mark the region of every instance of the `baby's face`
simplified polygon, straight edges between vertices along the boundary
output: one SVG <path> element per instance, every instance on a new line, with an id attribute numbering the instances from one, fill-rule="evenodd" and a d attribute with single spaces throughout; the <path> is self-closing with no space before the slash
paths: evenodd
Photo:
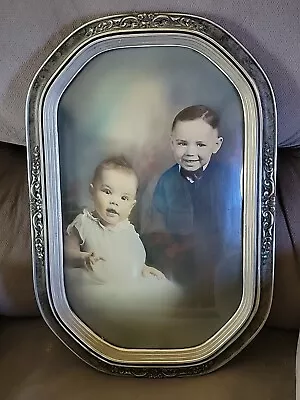
<path id="1" fill-rule="evenodd" d="M 95 209 L 101 218 L 104 225 L 111 225 L 113 226 L 129 217 L 131 211 L 135 203 L 135 200 L 137 188 L 137 179 L 135 175 L 129 171 L 118 169 L 103 169 L 101 176 L 91 187 L 91 192 L 94 203 Z"/>
<path id="2" fill-rule="evenodd" d="M 181 121 L 177 122 L 171 136 L 171 145 L 176 162 L 184 169 L 190 171 L 195 171 L 209 163 L 211 156 L 219 150 L 223 142 L 223 138 L 219 137 L 217 129 L 212 128 L 209 124 L 200 118 L 192 121 Z"/>

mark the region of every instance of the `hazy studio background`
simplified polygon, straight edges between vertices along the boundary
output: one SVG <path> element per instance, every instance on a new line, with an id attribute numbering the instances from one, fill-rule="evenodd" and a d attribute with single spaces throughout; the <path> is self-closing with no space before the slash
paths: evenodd
<path id="1" fill-rule="evenodd" d="M 89 192 L 89 184 L 95 168 L 102 159 L 113 154 L 123 154 L 132 162 L 140 180 L 140 198 L 143 193 L 143 189 L 164 170 L 173 164 L 169 143 L 170 128 L 174 117 L 184 107 L 195 104 L 204 104 L 216 110 L 221 118 L 220 134 L 224 137 L 224 144 L 218 155 L 234 165 L 234 173 L 238 176 L 241 170 L 243 119 L 240 99 L 234 87 L 221 71 L 203 56 L 193 50 L 177 47 L 150 47 L 113 50 L 102 54 L 91 60 L 72 82 L 61 99 L 58 114 L 63 202 L 70 211 L 90 205 Z M 139 230 L 140 218 L 135 221 Z M 143 196 L 144 203 L 148 200 Z"/>

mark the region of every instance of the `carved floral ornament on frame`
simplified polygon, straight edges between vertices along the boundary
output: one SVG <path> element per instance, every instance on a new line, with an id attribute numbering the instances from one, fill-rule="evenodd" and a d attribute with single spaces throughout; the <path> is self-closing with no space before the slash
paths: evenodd
<path id="1" fill-rule="evenodd" d="M 272 88 L 262 68 L 237 40 L 221 27 L 206 19 L 191 15 L 146 13 L 99 18 L 77 29 L 52 53 L 35 76 L 28 93 L 26 118 L 32 230 L 33 263 L 36 297 L 44 319 L 57 336 L 79 357 L 98 370 L 117 375 L 153 377 L 199 375 L 213 371 L 226 363 L 246 346 L 262 327 L 267 317 L 272 299 L 275 196 L 276 110 Z"/>

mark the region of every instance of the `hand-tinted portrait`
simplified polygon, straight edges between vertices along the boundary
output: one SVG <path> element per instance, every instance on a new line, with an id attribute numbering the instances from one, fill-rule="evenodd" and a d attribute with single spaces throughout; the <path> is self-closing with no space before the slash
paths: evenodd
<path id="1" fill-rule="evenodd" d="M 189 48 L 153 46 L 110 51 L 93 58 L 74 79 L 61 98 L 58 111 L 60 147 L 66 294 L 70 307 L 88 327 L 106 341 L 118 346 L 132 348 L 183 348 L 199 345 L 209 339 L 234 315 L 242 299 L 243 285 L 242 237 L 244 120 L 242 103 L 238 92 L 227 76 L 205 57 Z"/>

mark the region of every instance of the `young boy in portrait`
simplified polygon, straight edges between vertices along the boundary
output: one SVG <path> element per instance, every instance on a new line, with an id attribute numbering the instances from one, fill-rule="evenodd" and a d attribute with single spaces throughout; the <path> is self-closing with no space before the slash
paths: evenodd
<path id="1" fill-rule="evenodd" d="M 197 292 L 200 297 L 202 307 L 214 307 L 215 303 L 214 289 L 215 275 L 215 270 L 222 254 L 223 245 L 222 240 L 222 219 L 227 211 L 226 196 L 226 168 L 214 159 L 223 144 L 223 138 L 219 133 L 219 118 L 216 112 L 204 105 L 194 105 L 184 109 L 177 114 L 171 127 L 170 144 L 176 163 L 163 173 L 157 183 L 153 195 L 151 221 L 158 221 L 161 228 L 152 234 L 143 236 L 143 241 L 149 255 L 149 262 L 162 270 L 168 278 L 173 280 L 186 287 L 188 293 Z"/>

